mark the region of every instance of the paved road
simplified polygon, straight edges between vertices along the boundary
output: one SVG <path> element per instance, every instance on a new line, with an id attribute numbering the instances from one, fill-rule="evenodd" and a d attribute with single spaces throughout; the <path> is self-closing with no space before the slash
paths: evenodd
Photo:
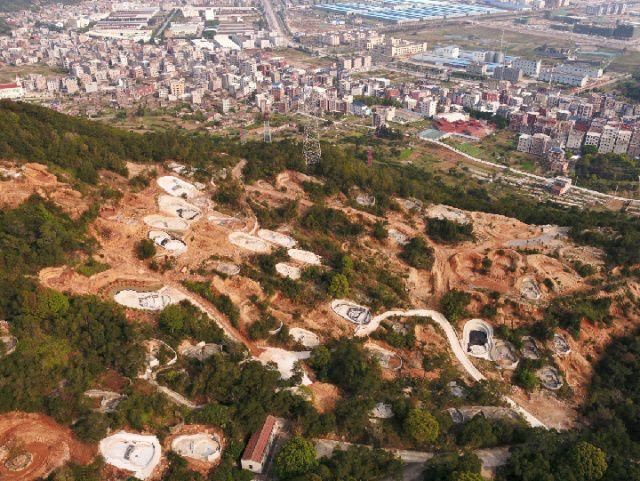
<path id="1" fill-rule="evenodd" d="M 394 454 L 410 465 L 406 478 L 411 479 L 417 474 L 422 474 L 422 465 L 427 461 L 434 457 L 435 453 L 431 452 L 407 450 L 399 450 L 387 448 L 383 448 L 384 450 Z M 509 447 L 498 447 L 500 448 L 483 449 L 474 451 L 477 456 L 481 459 L 483 472 L 488 474 L 496 470 L 496 468 L 505 464 L 509 455 Z M 326 456 L 330 456 L 334 450 L 339 449 L 345 450 L 356 444 L 326 439 L 315 439 L 316 456 L 319 458 Z"/>
<path id="2" fill-rule="evenodd" d="M 147 382 L 156 388 L 156 390 L 162 393 L 175 403 L 192 409 L 199 409 L 203 407 L 202 405 L 198 405 L 194 403 L 180 394 L 168 388 L 157 383 L 155 377 L 147 380 Z"/>
<path id="3" fill-rule="evenodd" d="M 263 0 L 264 11 L 267 22 L 271 31 L 273 31 L 277 33 L 288 40 L 289 43 L 291 43 L 291 39 L 283 28 L 277 15 L 274 11 L 272 0 Z"/>
<path id="4" fill-rule="evenodd" d="M 373 318 L 370 323 L 364 326 L 360 326 L 356 332 L 356 336 L 366 336 L 375 331 L 382 321 L 390 317 L 429 317 L 440 326 L 443 330 L 454 354 L 460 363 L 470 376 L 476 381 L 481 381 L 487 379 L 473 364 L 467 356 L 459 341 L 458 337 L 453 327 L 445 317 L 437 311 L 425 309 L 415 309 L 404 311 L 388 311 Z M 533 427 L 542 427 L 547 428 L 547 426 L 509 397 L 504 396 L 504 399 L 509 406 L 517 412 Z"/>
<path id="5" fill-rule="evenodd" d="M 535 180 L 549 184 L 554 180 L 551 178 L 541 176 L 520 170 L 511 168 L 511 167 L 477 158 L 459 150 L 443 142 L 431 139 L 421 139 L 437 145 L 459 154 L 469 160 L 504 171 L 506 170 Z M 600 192 L 582 187 L 572 185 L 570 190 L 577 190 L 585 193 L 597 198 L 609 200 L 614 200 L 624 202 L 630 202 L 639 206 L 640 206 L 640 200 Z"/>

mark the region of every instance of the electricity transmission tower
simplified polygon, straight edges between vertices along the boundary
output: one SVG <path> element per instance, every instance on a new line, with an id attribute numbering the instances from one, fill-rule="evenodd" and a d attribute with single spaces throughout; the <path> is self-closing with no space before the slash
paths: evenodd
<path id="1" fill-rule="evenodd" d="M 270 122 L 269 124 L 270 115 L 268 111 L 267 110 L 264 114 L 263 121 L 264 119 L 263 126 L 264 124 L 263 133 L 263 139 L 265 143 L 271 143 L 272 137 L 271 138 Z"/>
<path id="2" fill-rule="evenodd" d="M 312 91 L 309 95 L 305 96 L 304 102 L 303 111 L 309 117 L 308 122 L 304 124 L 303 154 L 308 169 L 320 163 L 321 158 L 321 152 L 319 127 L 319 115 L 321 115 L 319 105 L 319 99 L 316 92 Z"/>

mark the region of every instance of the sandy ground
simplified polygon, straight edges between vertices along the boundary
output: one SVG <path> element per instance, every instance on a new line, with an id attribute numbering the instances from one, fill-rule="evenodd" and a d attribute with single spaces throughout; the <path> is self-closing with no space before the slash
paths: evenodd
<path id="1" fill-rule="evenodd" d="M 0 415 L 0 453 L 3 447 L 9 451 L 0 461 L 0 480 L 5 481 L 29 481 L 44 478 L 54 470 L 70 460 L 79 464 L 87 464 L 91 462 L 96 452 L 95 448 L 82 444 L 74 438 L 70 430 L 59 425 L 52 419 L 40 414 L 30 414 L 18 412 L 13 412 Z M 17 471 L 12 471 L 6 468 L 5 462 L 20 453 L 28 453 L 32 456 L 32 460 L 24 469 Z"/>
<path id="2" fill-rule="evenodd" d="M 16 173 L 16 177 L 9 180 L 0 180 L 0 206 L 15 208 L 30 196 L 36 194 L 47 200 L 52 201 L 73 218 L 77 218 L 89 207 L 88 203 L 81 193 L 75 190 L 68 184 L 60 182 L 43 164 L 29 163 L 19 166 L 5 162 L 0 167 L 0 173 L 5 169 L 11 174 Z"/>

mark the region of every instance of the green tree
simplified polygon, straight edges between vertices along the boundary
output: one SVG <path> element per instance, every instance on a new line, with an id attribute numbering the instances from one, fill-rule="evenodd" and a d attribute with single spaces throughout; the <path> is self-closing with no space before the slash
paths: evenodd
<path id="1" fill-rule="evenodd" d="M 596 481 L 602 478 L 607 469 L 606 453 L 589 442 L 581 441 L 571 448 L 567 457 L 567 467 L 574 475 L 578 481 Z"/>
<path id="2" fill-rule="evenodd" d="M 473 227 L 471 223 L 460 223 L 447 219 L 431 218 L 427 220 L 426 227 L 426 233 L 430 238 L 439 243 L 453 244 L 468 240 L 474 240 Z"/>
<path id="3" fill-rule="evenodd" d="M 473 449 L 484 447 L 489 447 L 497 444 L 497 438 L 493 432 L 491 424 L 484 416 L 480 414 L 473 417 L 472 419 L 461 426 L 456 440 L 458 444 L 466 448 Z"/>
<path id="4" fill-rule="evenodd" d="M 142 239 L 136 244 L 135 248 L 137 257 L 141 260 L 148 259 L 152 257 L 156 254 L 156 248 L 155 244 L 152 240 L 148 239 Z"/>
<path id="5" fill-rule="evenodd" d="M 96 443 L 101 439 L 105 437 L 107 431 L 108 423 L 104 415 L 94 412 L 92 412 L 87 416 L 78 420 L 76 424 L 73 427 L 74 432 L 80 440 L 91 443 Z"/>
<path id="6" fill-rule="evenodd" d="M 379 363 L 371 358 L 367 351 L 363 347 L 361 342 L 357 342 L 347 338 L 342 338 L 328 346 L 331 353 L 331 361 L 329 365 L 328 374 L 329 380 L 337 385 L 342 389 L 351 394 L 369 396 L 377 391 L 381 386 L 381 369 Z"/>
<path id="7" fill-rule="evenodd" d="M 418 445 L 433 444 L 438 437 L 440 432 L 440 427 L 438 422 L 434 416 L 426 410 L 421 408 L 414 408 L 409 413 L 404 422 L 404 430 Z"/>
<path id="8" fill-rule="evenodd" d="M 434 261 L 434 253 L 433 248 L 431 248 L 423 237 L 419 236 L 411 239 L 403 246 L 399 257 L 409 265 L 418 269 L 431 269 Z"/>
<path id="9" fill-rule="evenodd" d="M 485 478 L 481 474 L 462 471 L 464 472 L 456 472 L 453 474 L 452 481 L 485 481 Z"/>
<path id="10" fill-rule="evenodd" d="M 536 375 L 532 370 L 525 367 L 520 368 L 520 365 L 514 374 L 513 379 L 514 384 L 519 386 L 528 391 L 532 391 L 534 389 L 539 385 L 539 381 Z"/>
<path id="11" fill-rule="evenodd" d="M 316 454 L 314 446 L 310 441 L 300 437 L 294 437 L 286 442 L 275 457 L 274 468 L 276 474 L 279 479 L 285 480 L 308 473 L 317 466 Z"/>
<path id="12" fill-rule="evenodd" d="M 481 461 L 475 453 L 471 452 L 467 452 L 461 455 L 454 453 L 450 453 L 436 456 L 428 461 L 425 466 L 423 481 L 453 481 L 455 476 L 465 473 L 480 474 L 482 465 Z"/>
<path id="13" fill-rule="evenodd" d="M 180 334 L 184 330 L 187 320 L 185 311 L 177 305 L 169 305 L 161 313 L 158 319 L 159 327 L 163 330 L 167 331 L 173 335 Z"/>
<path id="14" fill-rule="evenodd" d="M 314 371 L 320 380 L 326 380 L 328 376 L 329 369 L 331 362 L 331 354 L 328 348 L 323 345 L 313 348 L 311 356 L 308 362 L 309 365 Z"/>
<path id="15" fill-rule="evenodd" d="M 455 323 L 456 322 L 467 315 L 466 309 L 471 299 L 470 294 L 464 292 L 456 289 L 453 289 L 444 294 L 440 302 L 440 308 L 442 312 L 448 320 Z"/>
<path id="16" fill-rule="evenodd" d="M 387 239 L 389 235 L 388 231 L 386 228 L 385 224 L 381 221 L 377 221 L 374 225 L 372 231 L 372 235 L 376 240 L 380 240 L 381 241 Z"/>
<path id="17" fill-rule="evenodd" d="M 338 273 L 333 276 L 329 288 L 329 292 L 332 297 L 337 298 L 341 298 L 346 297 L 349 293 L 349 282 L 346 276 L 343 274 Z"/>

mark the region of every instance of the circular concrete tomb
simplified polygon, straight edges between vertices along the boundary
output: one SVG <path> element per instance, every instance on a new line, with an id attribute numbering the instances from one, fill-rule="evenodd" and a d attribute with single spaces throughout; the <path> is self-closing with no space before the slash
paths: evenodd
<path id="1" fill-rule="evenodd" d="M 493 342 L 490 354 L 491 358 L 499 369 L 511 370 L 516 368 L 519 362 L 514 346 L 510 342 L 498 339 Z"/>
<path id="2" fill-rule="evenodd" d="M 298 249 L 289 249 L 288 254 L 290 258 L 294 260 L 305 264 L 314 265 L 318 266 L 321 265 L 321 257 L 314 253 L 309 251 Z"/>
<path id="3" fill-rule="evenodd" d="M 9 355 L 13 353 L 17 349 L 18 340 L 16 336 L 10 335 L 0 336 L 0 354 Z"/>
<path id="4" fill-rule="evenodd" d="M 265 241 L 255 236 L 240 231 L 236 231 L 229 234 L 228 238 L 231 244 L 246 250 L 259 253 L 269 253 L 271 249 L 270 245 Z"/>
<path id="5" fill-rule="evenodd" d="M 234 276 L 240 273 L 240 267 L 236 264 L 230 262 L 224 261 L 220 261 L 215 264 L 214 267 L 215 270 L 220 273 L 227 276 Z"/>
<path id="6" fill-rule="evenodd" d="M 465 323 L 463 330 L 462 347 L 467 354 L 474 357 L 491 360 L 491 351 L 493 344 L 493 328 L 487 323 L 480 319 L 471 319 Z"/>
<path id="7" fill-rule="evenodd" d="M 160 461 L 161 457 L 161 446 L 156 436 L 146 435 L 142 435 L 121 431 L 100 441 L 99 448 L 100 452 L 104 458 L 106 463 L 121 469 L 132 472 L 135 477 L 143 480 L 150 476 Z"/>
<path id="8" fill-rule="evenodd" d="M 200 209 L 194 205 L 180 198 L 167 195 L 161 195 L 158 199 L 158 204 L 161 211 L 167 214 L 189 221 L 196 220 L 201 214 Z"/>
<path id="9" fill-rule="evenodd" d="M 234 217 L 214 211 L 207 218 L 208 221 L 220 227 L 229 228 L 233 228 L 237 229 L 243 226 L 244 222 L 238 218 Z"/>
<path id="10" fill-rule="evenodd" d="M 448 408 L 447 411 L 450 415 L 454 424 L 460 424 L 464 422 L 465 420 L 465 416 L 459 409 L 451 407 L 453 408 Z"/>
<path id="11" fill-rule="evenodd" d="M 409 241 L 409 237 L 405 234 L 395 229 L 389 229 L 388 234 L 389 232 L 389 237 L 394 240 L 397 244 L 402 245 L 406 245 Z"/>
<path id="12" fill-rule="evenodd" d="M 332 310 L 339 316 L 348 321 L 358 325 L 370 324 L 372 318 L 370 310 L 365 307 L 348 300 L 337 299 L 333 301 L 331 305 Z"/>
<path id="13" fill-rule="evenodd" d="M 177 197 L 190 198 L 197 197 L 200 193 L 194 185 L 179 178 L 174 176 L 162 176 L 157 179 L 157 184 L 166 192 L 170 195 Z"/>
<path id="14" fill-rule="evenodd" d="M 179 255 L 187 251 L 187 245 L 181 240 L 175 238 L 163 231 L 159 230 L 151 230 L 148 235 L 149 239 L 153 240 L 155 244 L 161 247 L 172 254 Z"/>
<path id="15" fill-rule="evenodd" d="M 289 329 L 289 333 L 295 341 L 300 343 L 306 348 L 311 349 L 320 345 L 320 341 L 317 335 L 311 331 L 297 327 Z"/>
<path id="16" fill-rule="evenodd" d="M 546 388 L 550 390 L 558 390 L 563 386 L 564 382 L 561 375 L 556 368 L 550 366 L 546 366 L 536 371 L 536 375 L 540 381 L 541 385 Z"/>
<path id="17" fill-rule="evenodd" d="M 539 300 L 541 297 L 541 292 L 536 282 L 528 278 L 524 278 L 522 282 L 521 289 L 521 295 L 524 299 L 533 300 Z"/>
<path id="18" fill-rule="evenodd" d="M 522 338 L 523 344 L 521 352 L 523 357 L 527 359 L 536 360 L 541 357 L 540 352 L 535 339 L 530 336 L 523 336 Z"/>
<path id="19" fill-rule="evenodd" d="M 22 452 L 12 456 L 11 456 L 4 462 L 4 466 L 8 471 L 17 472 L 25 470 L 29 467 L 33 460 L 33 455 L 29 452 Z"/>
<path id="20" fill-rule="evenodd" d="M 220 438 L 214 434 L 202 433 L 200 434 L 185 435 L 177 436 L 171 443 L 171 449 L 179 455 L 183 457 L 212 464 L 217 462 L 221 458 L 222 448 Z"/>
<path id="21" fill-rule="evenodd" d="M 301 269 L 293 265 L 281 262 L 276 264 L 275 267 L 276 271 L 282 276 L 294 280 L 298 280 L 301 276 Z"/>
<path id="22" fill-rule="evenodd" d="M 553 341 L 553 345 L 554 351 L 559 355 L 563 356 L 567 355 L 572 351 L 566 339 L 562 335 L 558 334 L 554 334 Z"/>
<path id="23" fill-rule="evenodd" d="M 96 410 L 103 413 L 109 413 L 114 412 L 121 401 L 125 399 L 128 396 L 111 391 L 92 389 L 85 392 L 84 395 L 90 398 L 99 400 L 99 406 Z"/>
<path id="24" fill-rule="evenodd" d="M 375 205 L 376 201 L 376 200 L 375 196 L 368 194 L 364 193 L 360 193 L 362 194 L 357 195 L 355 200 L 358 205 L 365 207 L 370 207 Z"/>
<path id="25" fill-rule="evenodd" d="M 144 217 L 144 222 L 149 226 L 155 229 L 170 231 L 179 231 L 179 232 L 187 230 L 189 226 L 188 222 L 182 219 L 176 217 L 172 217 L 157 215 L 154 214 Z"/>
<path id="26" fill-rule="evenodd" d="M 297 241 L 291 237 L 285 234 L 278 232 L 266 229 L 260 229 L 257 236 L 266 241 L 284 248 L 289 249 L 296 247 Z"/>
<path id="27" fill-rule="evenodd" d="M 370 417 L 377 419 L 389 419 L 393 417 L 394 413 L 391 404 L 383 402 L 378 402 L 375 406 L 370 412 Z"/>
<path id="28" fill-rule="evenodd" d="M 187 358 L 191 358 L 203 361 L 211 357 L 216 354 L 220 354 L 224 351 L 222 345 L 221 345 L 202 341 L 194 345 L 190 343 L 183 344 L 179 349 L 179 353 Z"/>
<path id="29" fill-rule="evenodd" d="M 394 371 L 398 371 L 402 368 L 403 362 L 401 357 L 396 353 L 374 343 L 368 342 L 364 346 L 369 352 L 379 363 L 382 368 Z"/>

